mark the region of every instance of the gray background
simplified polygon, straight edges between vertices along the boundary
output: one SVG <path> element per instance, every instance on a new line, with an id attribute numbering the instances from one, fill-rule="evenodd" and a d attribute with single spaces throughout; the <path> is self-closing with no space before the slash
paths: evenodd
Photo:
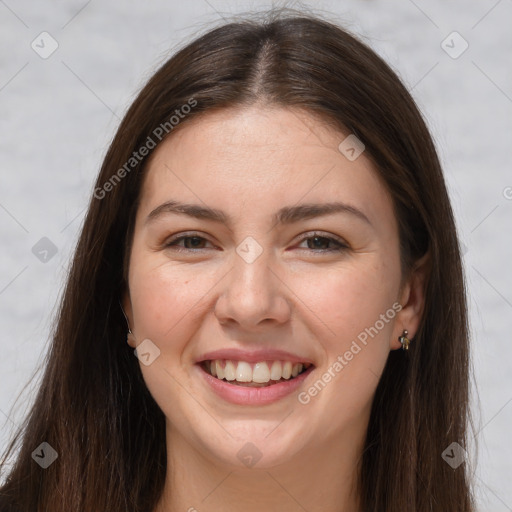
<path id="1" fill-rule="evenodd" d="M 14 425 L 22 421 L 23 414 L 35 394 L 39 373 L 14 407 L 17 396 L 40 365 L 46 351 L 51 322 L 96 173 L 121 116 L 152 71 L 179 46 L 224 17 L 270 6 L 265 2 L 194 0 L 188 2 L 86 1 L 47 2 L 0 0 L 0 241 L 0 350 L 0 449 L 4 448 Z M 512 176 L 510 172 L 512 121 L 512 0 L 490 0 L 470 2 L 355 0 L 304 3 L 333 14 L 332 19 L 359 34 L 398 72 L 413 94 L 428 121 L 442 160 L 465 251 L 464 259 L 469 291 L 475 374 L 474 405 L 478 432 L 474 441 L 478 451 L 476 478 L 480 509 L 498 512 L 512 509 L 512 453 L 510 433 L 512 422 L 512 372 L 507 372 L 511 359 L 512 276 L 511 265 Z M 31 249 L 46 236 L 58 250 L 55 255 Z M 39 35 L 46 30 L 59 46 L 48 58 L 42 58 L 30 45 L 46 56 L 52 40 Z"/>

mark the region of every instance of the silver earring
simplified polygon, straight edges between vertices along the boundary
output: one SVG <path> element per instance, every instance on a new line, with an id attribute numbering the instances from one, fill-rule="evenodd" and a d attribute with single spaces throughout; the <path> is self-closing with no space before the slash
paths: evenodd
<path id="1" fill-rule="evenodd" d="M 127 338 L 127 342 L 130 346 L 130 339 L 134 344 L 135 340 L 135 339 L 131 330 L 129 329 L 128 328 Z"/>
<path id="2" fill-rule="evenodd" d="M 135 339 L 129 325 L 128 319 L 126 315 L 122 306 L 121 300 L 119 300 L 120 307 L 127 324 L 128 330 L 126 340 L 129 345 L 130 340 L 130 336 L 134 343 L 135 341 Z"/>

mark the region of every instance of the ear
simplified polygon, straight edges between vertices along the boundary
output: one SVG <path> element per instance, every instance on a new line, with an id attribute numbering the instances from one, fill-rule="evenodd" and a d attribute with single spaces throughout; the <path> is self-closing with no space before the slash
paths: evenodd
<path id="1" fill-rule="evenodd" d="M 406 281 L 402 288 L 399 301 L 402 307 L 400 311 L 397 315 L 392 339 L 389 346 L 392 350 L 401 348 L 402 346 L 397 338 L 402 335 L 404 330 L 408 330 L 408 338 L 412 339 L 416 334 L 421 321 L 425 305 L 425 293 L 426 285 L 430 271 L 430 255 L 428 252 L 414 264 Z"/>
<path id="2" fill-rule="evenodd" d="M 136 342 L 135 338 L 133 334 L 133 310 L 129 292 L 128 286 L 126 286 L 121 299 L 122 308 L 124 312 L 128 324 L 127 327 L 127 342 L 132 348 L 136 348 Z M 128 328 L 132 330 L 131 335 L 128 331 Z"/>

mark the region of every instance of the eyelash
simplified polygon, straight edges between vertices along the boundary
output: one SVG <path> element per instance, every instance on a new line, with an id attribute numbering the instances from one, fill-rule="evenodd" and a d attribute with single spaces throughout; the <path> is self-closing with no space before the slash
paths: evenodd
<path id="1" fill-rule="evenodd" d="M 337 252 L 342 252 L 349 249 L 348 245 L 337 239 L 332 237 L 326 236 L 321 233 L 313 232 L 304 237 L 299 240 L 299 244 L 311 239 L 317 238 L 331 242 L 332 242 L 339 247 L 332 249 L 323 249 L 319 250 L 309 249 L 305 249 L 313 252 L 314 253 L 321 254 Z M 197 253 L 199 251 L 204 248 L 191 249 L 175 245 L 176 243 L 186 239 L 195 238 L 208 241 L 206 238 L 193 233 L 189 234 L 176 237 L 164 243 L 164 248 L 171 248 L 179 252 Z"/>

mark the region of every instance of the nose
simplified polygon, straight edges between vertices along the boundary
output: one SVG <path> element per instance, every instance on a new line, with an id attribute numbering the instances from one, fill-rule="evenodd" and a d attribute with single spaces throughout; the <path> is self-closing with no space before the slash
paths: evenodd
<path id="1" fill-rule="evenodd" d="M 264 251 L 254 262 L 247 262 L 236 253 L 234 260 L 234 268 L 228 273 L 224 281 L 224 287 L 217 300 L 214 311 L 217 318 L 221 324 L 232 324 L 247 330 L 256 330 L 262 327 L 272 324 L 278 325 L 286 323 L 290 319 L 291 309 L 289 295 L 289 289 L 268 256 L 269 251 Z"/>

